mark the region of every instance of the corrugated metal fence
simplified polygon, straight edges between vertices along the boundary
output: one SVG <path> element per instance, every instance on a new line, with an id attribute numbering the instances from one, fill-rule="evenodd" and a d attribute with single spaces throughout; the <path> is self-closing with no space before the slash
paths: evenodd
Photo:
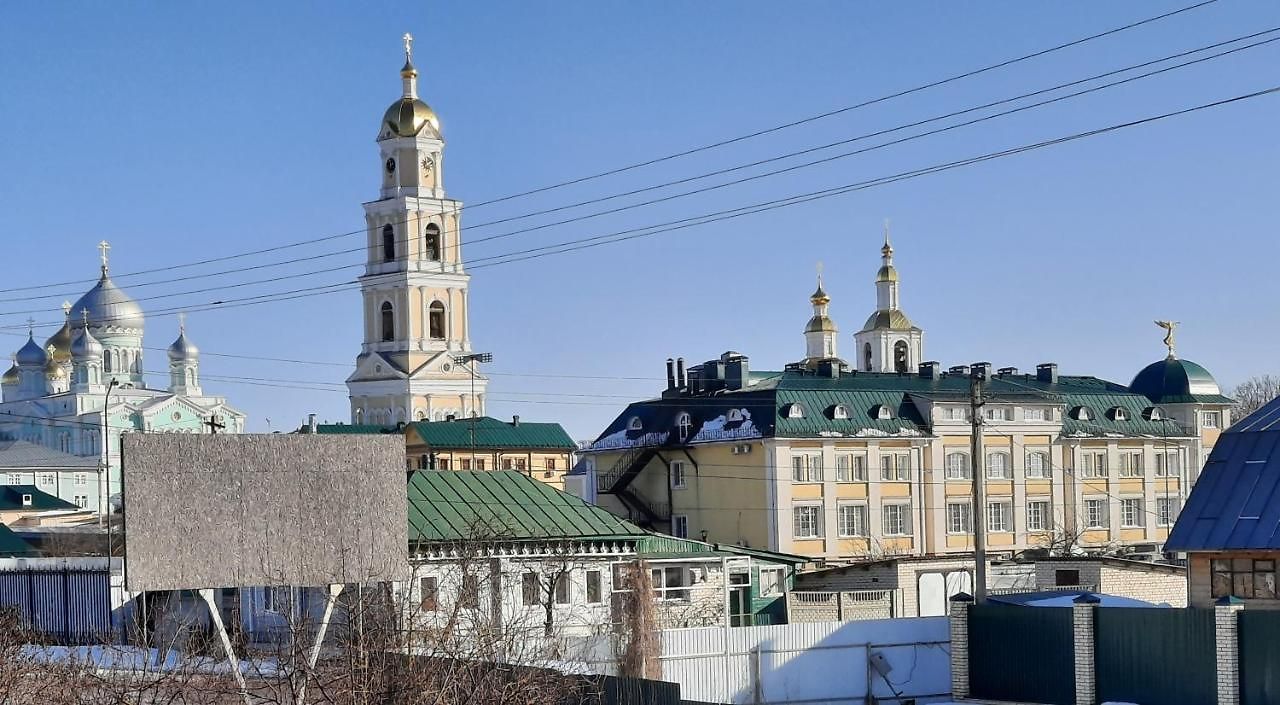
<path id="1" fill-rule="evenodd" d="M 111 594 L 108 571 L 68 567 L 56 568 L 39 568 L 16 566 L 0 566 L 0 608 L 15 609 L 26 624 L 42 633 L 51 641 L 64 644 L 93 643 L 109 635 L 111 628 Z"/>
<path id="2" fill-rule="evenodd" d="M 1239 652 L 1241 672 L 1241 705 L 1271 705 L 1280 701 L 1280 620 L 1280 611 L 1246 609 L 1238 613 L 1239 641 Z"/>
<path id="3" fill-rule="evenodd" d="M 1076 703 L 1075 688 L 1072 610 L 1067 608 L 1026 608 L 990 604 L 971 606 L 969 613 L 970 688 L 974 697 L 997 700 L 1069 705 Z"/>
<path id="4" fill-rule="evenodd" d="M 1158 609 L 1110 607 L 1095 610 L 1095 661 L 1097 694 L 1100 701 L 1156 703 L 1211 703 L 1217 700 L 1217 678 L 1215 622 L 1213 609 Z"/>

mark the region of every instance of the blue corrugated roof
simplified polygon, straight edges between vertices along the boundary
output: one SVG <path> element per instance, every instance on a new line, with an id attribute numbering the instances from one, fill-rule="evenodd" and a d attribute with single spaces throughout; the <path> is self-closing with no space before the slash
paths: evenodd
<path id="1" fill-rule="evenodd" d="M 1280 397 L 1265 405 L 1232 427 L 1219 438 L 1182 511 L 1164 547 L 1169 551 L 1280 550 Z"/>

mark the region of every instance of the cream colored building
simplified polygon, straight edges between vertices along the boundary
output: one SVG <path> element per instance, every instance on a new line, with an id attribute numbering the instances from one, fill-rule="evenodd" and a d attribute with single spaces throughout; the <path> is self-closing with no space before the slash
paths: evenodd
<path id="1" fill-rule="evenodd" d="M 811 298 L 814 311 L 805 329 L 806 357 L 780 371 L 752 372 L 747 356 L 732 352 L 686 370 L 683 361 L 668 361 L 668 386 L 660 397 L 629 404 L 584 452 L 580 470 L 568 478 L 567 487 L 632 520 L 681 535 L 843 562 L 875 556 L 965 553 L 973 550 L 970 376 L 986 377 L 983 418 L 986 540 L 996 554 L 1044 546 L 1060 553 L 1128 551 L 1156 555 L 1219 431 L 1229 423 L 1230 403 L 1204 369 L 1172 355 L 1143 369 L 1128 386 L 1093 377 L 1060 375 L 1056 364 L 1042 364 L 1030 375 L 982 363 L 943 370 L 937 362 L 921 362 L 923 334 L 899 308 L 899 279 L 887 240 L 876 281 L 878 308 L 856 339 L 873 343 L 870 370 L 854 370 L 836 355 L 836 327 L 828 312 L 831 300 L 821 285 Z"/>
<path id="2" fill-rule="evenodd" d="M 417 94 L 417 71 L 411 60 L 411 38 L 406 35 L 406 62 L 401 72 L 403 94 L 384 113 L 376 138 L 381 185 L 379 198 L 364 204 L 367 226 L 367 256 L 364 274 L 360 278 L 363 307 L 363 341 L 354 372 L 347 380 L 353 423 L 383 425 L 484 414 L 487 380 L 470 360 L 471 342 L 468 313 L 470 276 L 465 270 L 461 249 L 460 202 L 445 196 L 443 173 L 444 142 L 438 116 Z"/>

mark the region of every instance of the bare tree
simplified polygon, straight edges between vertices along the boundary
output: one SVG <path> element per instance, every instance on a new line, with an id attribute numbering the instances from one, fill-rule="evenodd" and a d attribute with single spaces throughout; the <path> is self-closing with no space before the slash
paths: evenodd
<path id="1" fill-rule="evenodd" d="M 1230 395 L 1236 402 L 1232 410 L 1235 419 L 1239 419 L 1251 413 L 1273 399 L 1280 395 L 1280 377 L 1265 374 L 1249 378 L 1231 390 Z"/>

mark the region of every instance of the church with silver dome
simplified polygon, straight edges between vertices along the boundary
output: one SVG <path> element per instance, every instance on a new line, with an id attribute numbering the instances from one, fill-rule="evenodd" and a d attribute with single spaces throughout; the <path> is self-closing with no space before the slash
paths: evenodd
<path id="1" fill-rule="evenodd" d="M 13 354 L 13 363 L 0 381 L 0 439 L 23 441 L 48 448 L 50 457 L 69 456 L 68 461 L 89 457 L 99 459 L 98 467 L 108 466 L 109 473 L 86 472 L 84 462 L 67 462 L 68 471 L 46 468 L 24 471 L 7 468 L 7 484 L 36 486 L 40 490 L 101 513 L 119 492 L 119 436 L 125 432 L 236 433 L 244 431 L 245 414 L 228 405 L 224 397 L 205 395 L 200 384 L 198 348 L 188 338 L 184 323 L 179 323 L 177 337 L 166 349 L 167 383 L 163 388 L 147 386 L 147 375 L 157 373 L 144 367 L 145 311 L 112 281 L 108 273 L 108 243 L 99 244 L 102 257 L 99 281 L 74 303 L 63 303 L 64 324 L 40 345 L 32 322 L 27 341 Z"/>

